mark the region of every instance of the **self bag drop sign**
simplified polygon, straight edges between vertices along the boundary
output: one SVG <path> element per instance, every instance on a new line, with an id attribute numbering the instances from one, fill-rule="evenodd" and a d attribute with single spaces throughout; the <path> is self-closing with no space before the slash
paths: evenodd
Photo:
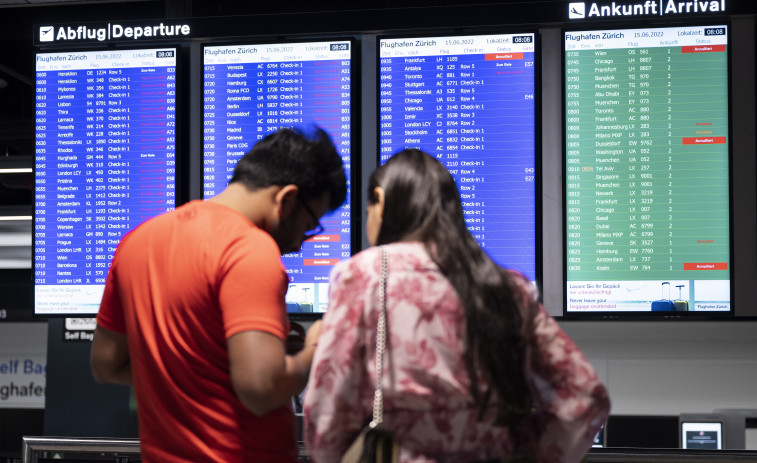
<path id="1" fill-rule="evenodd" d="M 39 44 L 92 42 L 119 41 L 128 41 L 172 39 L 186 38 L 190 36 L 191 30 L 190 25 L 183 23 L 170 23 L 161 22 L 154 24 L 138 24 L 102 23 L 82 25 L 65 25 L 61 26 L 47 25 L 36 26 L 35 42 Z"/>
<path id="2" fill-rule="evenodd" d="M 45 404 L 46 370 L 46 362 L 45 355 L 0 355 L 0 408 L 44 408 Z"/>

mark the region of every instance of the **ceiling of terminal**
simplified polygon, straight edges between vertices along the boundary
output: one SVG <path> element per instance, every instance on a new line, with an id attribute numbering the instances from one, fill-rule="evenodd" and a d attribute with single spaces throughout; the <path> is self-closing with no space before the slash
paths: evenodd
<path id="1" fill-rule="evenodd" d="M 96 21 L 106 18 L 123 20 L 168 17 L 201 17 L 324 11 L 325 4 L 302 0 L 255 2 L 242 2 L 235 0 L 0 0 L 0 169 L 22 165 L 31 167 L 34 153 L 34 52 L 32 36 L 36 24 Z M 351 0 L 334 0 L 326 3 L 328 11 L 366 10 L 384 8 L 409 8 L 429 6 L 450 6 L 468 3 L 460 0 L 365 0 L 358 3 Z M 0 170 L 0 207 L 11 205 L 24 205 L 31 210 L 32 174 L 4 174 Z M 525 0 L 477 0 L 476 4 L 519 3 Z"/>
<path id="2" fill-rule="evenodd" d="M 34 49 L 32 36 L 35 24 L 50 22 L 91 21 L 98 17 L 113 17 L 126 18 L 135 17 L 134 1 L 140 2 L 142 11 L 152 11 L 151 15 L 162 16 L 165 6 L 163 1 L 133 0 L 126 2 L 67 0 L 0 0 L 0 216 L 31 214 L 33 185 L 32 173 L 9 173 L 6 169 L 32 168 L 34 151 L 34 111 L 35 107 L 34 86 Z"/>

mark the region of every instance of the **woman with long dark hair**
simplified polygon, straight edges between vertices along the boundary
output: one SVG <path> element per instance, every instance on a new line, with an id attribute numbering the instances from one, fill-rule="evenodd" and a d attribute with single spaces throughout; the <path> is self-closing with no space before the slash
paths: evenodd
<path id="1" fill-rule="evenodd" d="M 367 234 L 371 245 L 388 245 L 387 314 L 387 348 L 384 363 L 384 427 L 395 432 L 401 441 L 400 461 L 486 461 L 517 454 L 538 461 L 561 462 L 580 461 L 610 411 L 606 391 L 590 364 L 539 303 L 535 288 L 521 273 L 501 268 L 484 252 L 466 227 L 459 192 L 449 172 L 434 158 L 419 150 L 403 150 L 378 169 L 370 177 Z M 379 249 L 373 246 L 336 267 L 331 278 L 330 299 L 305 398 L 305 441 L 314 462 L 337 462 L 371 415 L 375 377 L 376 328 L 380 306 L 378 297 Z"/>

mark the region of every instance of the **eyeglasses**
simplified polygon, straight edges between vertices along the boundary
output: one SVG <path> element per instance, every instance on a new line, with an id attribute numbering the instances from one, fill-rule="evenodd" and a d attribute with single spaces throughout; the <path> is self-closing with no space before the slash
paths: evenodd
<path id="1" fill-rule="evenodd" d="M 320 223 L 319 219 L 312 210 L 307 204 L 307 203 L 298 196 L 299 201 L 311 217 L 315 225 L 310 229 L 305 232 L 303 236 L 306 240 L 313 237 L 318 235 L 324 232 L 324 229 Z"/>

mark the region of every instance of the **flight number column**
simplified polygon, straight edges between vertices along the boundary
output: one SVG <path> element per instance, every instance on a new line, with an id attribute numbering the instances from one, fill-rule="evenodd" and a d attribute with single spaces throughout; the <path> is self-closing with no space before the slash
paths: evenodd
<path id="1" fill-rule="evenodd" d="M 277 62 L 268 62 L 259 65 L 256 74 L 258 80 L 255 90 L 256 99 L 255 100 L 257 120 L 255 126 L 256 139 L 261 139 L 267 134 L 276 130 L 281 126 L 279 116 L 280 105 L 282 101 L 281 89 L 279 85 L 280 81 L 281 63 Z"/>
<path id="2" fill-rule="evenodd" d="M 86 202 L 85 227 L 83 255 L 85 262 L 87 283 L 97 282 L 103 283 L 111 259 L 106 250 L 108 238 L 117 243 L 121 236 L 122 215 L 117 217 L 109 229 L 108 197 L 109 193 L 114 196 L 111 201 L 128 200 L 128 176 L 121 176 L 111 183 L 109 177 L 107 163 L 114 157 L 128 156 L 129 146 L 120 127 L 118 136 L 109 127 L 110 122 L 126 124 L 124 132 L 128 131 L 128 110 L 122 105 L 123 99 L 120 91 L 117 99 L 109 99 L 111 92 L 109 86 L 107 68 L 88 71 L 86 100 L 87 126 L 85 145 L 85 177 L 87 198 Z M 109 120 L 116 117 L 116 121 Z"/>
<path id="3" fill-rule="evenodd" d="M 660 247 L 666 244 L 660 238 L 661 217 L 658 210 L 659 190 L 655 184 L 660 175 L 661 150 L 665 149 L 666 140 L 659 117 L 666 117 L 656 107 L 656 101 L 664 97 L 661 91 L 666 85 L 665 81 L 660 82 L 658 69 L 660 53 L 665 51 L 657 47 L 640 47 L 625 50 L 628 58 L 629 116 L 637 129 L 629 138 L 629 255 L 628 271 L 639 271 L 668 270 L 667 266 L 663 269 L 657 261 L 668 254 L 669 249 Z"/>
<path id="4" fill-rule="evenodd" d="M 502 155 L 489 156 L 485 142 L 486 136 L 485 132 L 494 133 L 485 116 L 487 101 L 482 91 L 485 87 L 485 79 L 480 76 L 483 72 L 484 55 L 477 54 L 444 57 L 444 93 L 442 105 L 444 121 L 444 147 L 442 161 L 454 176 L 457 182 L 464 208 L 465 217 L 468 228 L 482 247 L 486 248 L 489 244 L 486 231 L 487 218 L 484 212 L 487 208 L 491 209 L 496 200 L 487 189 L 485 172 L 497 174 L 499 169 L 494 165 L 485 166 L 491 159 Z M 495 79 L 489 79 L 487 93 L 497 94 Z M 497 213 L 490 209 L 489 218 L 492 222 L 493 228 L 497 228 Z"/>

